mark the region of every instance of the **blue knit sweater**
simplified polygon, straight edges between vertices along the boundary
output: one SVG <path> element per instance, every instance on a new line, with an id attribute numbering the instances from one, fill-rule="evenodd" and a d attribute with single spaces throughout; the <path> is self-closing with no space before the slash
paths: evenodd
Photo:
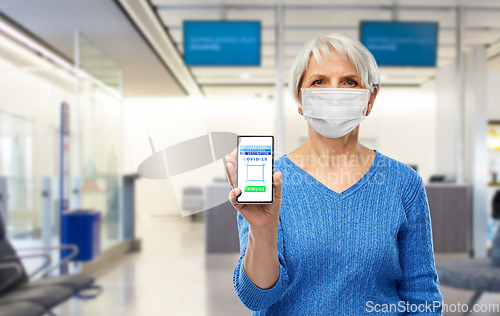
<path id="1" fill-rule="evenodd" d="M 442 315 L 442 299 L 434 260 L 430 214 L 424 185 L 421 176 L 410 167 L 375 150 L 375 159 L 366 174 L 352 186 L 340 193 L 331 190 L 293 162 L 285 154 L 275 161 L 275 171 L 281 171 L 283 175 L 282 201 L 277 239 L 280 274 L 277 283 L 270 289 L 261 289 L 254 284 L 245 273 L 243 262 L 248 240 L 248 222 L 238 212 L 238 226 L 240 242 L 240 257 L 233 274 L 233 286 L 241 302 L 256 315 L 354 315 L 405 315 L 411 312 L 417 315 Z"/>

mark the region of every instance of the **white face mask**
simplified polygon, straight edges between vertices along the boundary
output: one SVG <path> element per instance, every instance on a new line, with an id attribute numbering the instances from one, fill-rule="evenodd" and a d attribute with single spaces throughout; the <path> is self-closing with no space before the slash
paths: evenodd
<path id="1" fill-rule="evenodd" d="M 370 97 L 370 91 L 366 89 L 338 88 L 313 88 L 301 89 L 302 99 L 302 107 L 305 119 L 311 126 L 315 130 L 320 134 L 329 138 L 339 138 L 349 133 L 360 124 L 360 122 L 366 118 L 365 113 Z"/>

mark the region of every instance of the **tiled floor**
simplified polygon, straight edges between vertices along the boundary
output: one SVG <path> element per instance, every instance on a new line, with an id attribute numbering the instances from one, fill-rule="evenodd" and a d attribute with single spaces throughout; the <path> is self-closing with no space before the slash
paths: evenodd
<path id="1" fill-rule="evenodd" d="M 105 290 L 98 299 L 90 301 L 71 300 L 53 311 L 60 316 L 188 316 L 201 316 L 205 315 L 216 316 L 227 316 L 251 315 L 251 312 L 240 303 L 232 288 L 232 274 L 239 254 L 227 256 L 204 258 L 204 227 L 202 222 L 193 222 L 187 217 L 166 217 L 143 217 L 139 228 L 143 248 L 140 253 L 128 255 L 106 271 L 101 272 L 97 281 Z M 466 303 L 474 293 L 467 291 L 457 290 L 442 286 L 441 290 L 446 304 Z M 485 294 L 477 304 L 500 304 L 500 294 Z M 450 259 L 449 255 L 437 254 L 436 260 Z M 472 313 L 469 315 L 500 315 L 500 313 Z M 456 312 L 443 315 L 461 315 Z"/>
<path id="2" fill-rule="evenodd" d="M 81 301 L 74 299 L 54 310 L 57 315 L 62 316 L 174 316 L 195 316 L 251 315 L 251 311 L 242 305 L 235 293 L 232 284 L 232 274 L 239 256 L 235 255 L 208 258 L 211 268 L 205 268 L 204 241 L 204 227 L 202 222 L 193 222 L 187 217 L 147 217 L 142 219 L 141 235 L 142 239 L 142 249 L 140 253 L 128 255 L 107 271 L 103 272 L 98 278 L 98 282 L 105 290 L 98 299 L 90 301 Z"/>

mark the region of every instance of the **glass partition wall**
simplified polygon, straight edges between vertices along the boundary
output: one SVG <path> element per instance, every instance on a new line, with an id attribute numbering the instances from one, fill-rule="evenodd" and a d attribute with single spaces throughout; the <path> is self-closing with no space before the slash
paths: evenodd
<path id="1" fill-rule="evenodd" d="M 121 69 L 108 58 L 84 36 L 77 32 L 75 36 L 75 56 L 76 64 L 80 72 L 77 77 L 76 88 L 76 97 L 78 112 L 74 120 L 78 120 L 77 135 L 79 146 L 76 153 L 76 165 L 79 169 L 75 171 L 80 183 L 80 201 L 74 201 L 74 205 L 82 209 L 92 209 L 101 211 L 102 226 L 101 231 L 101 244 L 103 248 L 109 247 L 122 239 L 121 202 L 122 182 L 121 151 L 122 147 L 120 130 L 122 118 L 121 105 L 122 78 Z"/>
<path id="2" fill-rule="evenodd" d="M 69 104 L 70 120 L 69 164 L 70 190 L 70 210 L 83 209 L 93 209 L 101 212 L 102 223 L 101 232 L 101 250 L 105 249 L 122 240 L 121 212 L 122 208 L 121 125 L 122 81 L 121 70 L 108 59 L 87 39 L 80 34 L 75 33 L 75 68 L 64 69 L 0 33 L 0 213 L 5 224 L 7 235 L 16 248 L 58 245 L 60 218 L 59 200 L 61 103 Z M 26 263 L 29 267 L 41 263 L 33 260 Z M 55 263 L 59 260 L 58 252 L 53 252 Z"/>

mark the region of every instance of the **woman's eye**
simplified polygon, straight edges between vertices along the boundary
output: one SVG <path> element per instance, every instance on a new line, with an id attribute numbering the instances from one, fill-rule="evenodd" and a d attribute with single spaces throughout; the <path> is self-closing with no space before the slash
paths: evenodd
<path id="1" fill-rule="evenodd" d="M 347 80 L 346 83 L 348 86 L 356 86 L 357 84 L 357 82 L 353 80 Z"/>
<path id="2" fill-rule="evenodd" d="M 313 82 L 313 85 L 319 82 L 321 82 L 322 84 L 323 80 L 317 80 Z M 320 83 L 320 85 L 321 85 L 321 84 Z"/>

